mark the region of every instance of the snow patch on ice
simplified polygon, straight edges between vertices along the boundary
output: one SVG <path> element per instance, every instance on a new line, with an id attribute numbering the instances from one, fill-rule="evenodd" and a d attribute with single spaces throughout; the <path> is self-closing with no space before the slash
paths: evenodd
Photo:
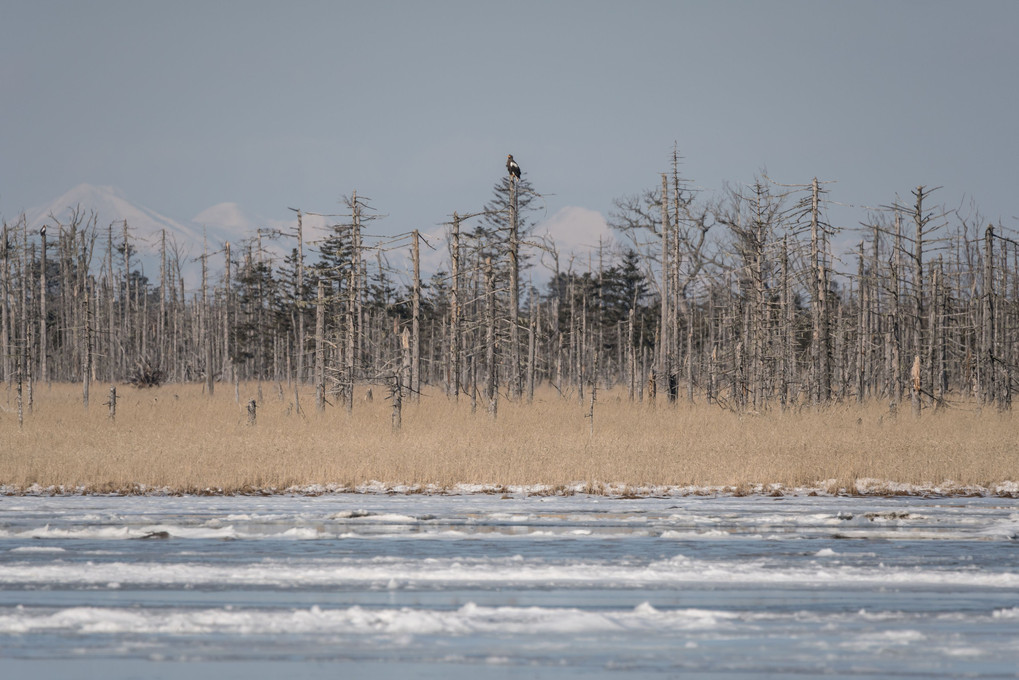
<path id="1" fill-rule="evenodd" d="M 18 553 L 58 553 L 65 552 L 64 548 L 53 546 L 21 546 L 10 549 L 9 552 Z"/>
<path id="2" fill-rule="evenodd" d="M 661 611 L 645 602 L 630 610 L 598 610 L 546 607 L 481 606 L 470 601 L 456 610 L 372 609 L 359 606 L 331 609 L 314 606 L 309 609 L 285 610 L 265 610 L 220 608 L 192 610 L 144 610 L 108 607 L 73 607 L 54 612 L 23 608 L 0 615 L 0 634 L 21 634 L 44 631 L 76 634 L 141 634 L 190 635 L 215 633 L 248 635 L 328 633 L 389 635 L 455 635 L 495 634 L 504 635 L 581 634 L 621 631 L 645 631 L 656 634 L 669 630 L 703 630 L 717 627 L 726 621 L 738 618 L 736 613 L 690 609 Z"/>

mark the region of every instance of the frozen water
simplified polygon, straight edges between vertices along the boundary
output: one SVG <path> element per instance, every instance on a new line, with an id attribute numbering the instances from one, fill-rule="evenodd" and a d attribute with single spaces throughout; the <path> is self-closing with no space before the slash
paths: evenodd
<path id="1" fill-rule="evenodd" d="M 228 497 L 0 497 L 0 670 L 40 677 L 289 677 L 535 677 L 781 677 L 824 674 L 833 677 L 1017 677 L 1019 660 L 1019 501 L 997 498 L 692 497 L 624 499 L 586 496 L 337 494 L 320 496 Z"/>

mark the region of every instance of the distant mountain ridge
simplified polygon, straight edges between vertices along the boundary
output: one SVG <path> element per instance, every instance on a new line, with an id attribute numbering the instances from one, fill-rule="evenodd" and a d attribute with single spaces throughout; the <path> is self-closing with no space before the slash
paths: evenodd
<path id="1" fill-rule="evenodd" d="M 206 239 L 216 248 L 228 241 L 238 242 L 255 235 L 258 225 L 256 221 L 244 214 L 236 204 L 222 204 L 206 209 L 193 219 L 185 222 L 164 215 L 156 211 L 132 202 L 117 187 L 80 184 L 46 205 L 25 212 L 29 228 L 36 229 L 56 221 L 67 225 L 75 208 L 82 210 L 86 216 L 93 210 L 98 217 L 99 227 L 105 227 L 111 223 L 122 223 L 125 219 L 133 236 L 140 241 L 150 241 L 158 238 L 163 230 L 179 240 L 200 245 Z"/>
<path id="2" fill-rule="evenodd" d="M 272 220 L 250 214 L 235 202 L 223 202 L 205 209 L 189 220 L 179 220 L 133 202 L 118 188 L 82 183 L 47 204 L 24 212 L 30 231 L 38 231 L 43 225 L 68 224 L 75 208 L 87 219 L 94 210 L 100 232 L 100 249 L 105 245 L 105 230 L 112 224 L 115 239 L 121 234 L 125 219 L 138 257 L 138 267 L 150 280 L 158 276 L 160 261 L 159 249 L 162 235 L 165 231 L 168 244 L 176 244 L 186 287 L 191 291 L 199 285 L 201 273 L 199 258 L 207 245 L 210 254 L 220 252 L 227 241 L 237 249 L 248 240 L 257 237 L 259 229 L 273 230 L 289 234 L 296 234 L 296 214 L 291 220 Z M 598 212 L 569 205 L 539 224 L 535 235 L 546 233 L 554 238 L 566 263 L 573 260 L 568 255 L 584 254 L 582 260 L 589 260 L 587 253 L 595 252 L 601 238 L 606 246 L 614 240 L 603 217 Z M 426 280 L 434 272 L 449 268 L 449 255 L 445 243 L 445 226 L 438 226 L 421 232 L 429 246 L 421 250 L 421 273 Z M 305 214 L 303 221 L 306 263 L 310 265 L 316 261 L 315 244 L 328 233 L 330 221 L 325 217 Z M 277 263 L 297 245 L 294 237 L 262 240 L 262 246 Z M 408 246 L 388 253 L 385 258 L 396 271 L 411 272 L 408 240 Z M 222 257 L 212 257 L 209 274 L 217 278 L 222 272 Z M 550 273 L 539 265 L 530 274 L 537 280 L 544 280 Z"/>
<path id="3" fill-rule="evenodd" d="M 296 218 L 291 222 L 261 219 L 248 214 L 237 203 L 222 203 L 203 210 L 191 220 L 181 221 L 130 201 L 122 191 L 113 186 L 98 186 L 85 183 L 78 185 L 49 203 L 26 211 L 25 215 L 29 230 L 36 231 L 45 225 L 69 224 L 76 209 L 87 220 L 94 211 L 101 233 L 112 224 L 115 240 L 121 232 L 125 221 L 139 257 L 139 268 L 150 280 L 159 267 L 159 248 L 164 231 L 169 243 L 175 243 L 182 258 L 182 273 L 189 288 L 197 285 L 201 265 L 196 261 L 207 245 L 211 252 L 219 251 L 227 241 L 235 246 L 257 236 L 260 228 L 280 230 L 286 232 L 296 230 Z M 312 217 L 303 221 L 309 241 L 326 228 L 324 219 Z M 262 246 L 275 257 L 282 257 L 292 246 L 285 242 L 273 242 L 266 238 Z M 214 273 L 223 268 L 214 260 L 209 267 Z"/>

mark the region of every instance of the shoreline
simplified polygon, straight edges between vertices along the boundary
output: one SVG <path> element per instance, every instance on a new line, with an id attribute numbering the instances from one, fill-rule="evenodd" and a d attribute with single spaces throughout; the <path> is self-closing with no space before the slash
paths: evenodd
<path id="1" fill-rule="evenodd" d="M 459 484 L 450 486 L 407 484 L 389 484 L 374 482 L 353 487 L 337 484 L 313 484 L 281 488 L 269 487 L 226 490 L 222 488 L 178 489 L 137 484 L 121 488 L 99 489 L 83 486 L 37 485 L 21 488 L 10 485 L 0 485 L 0 497 L 61 497 L 66 496 L 181 497 L 294 496 L 317 497 L 329 495 L 417 495 L 440 496 L 495 495 L 514 497 L 586 496 L 620 500 L 649 498 L 728 497 L 874 497 L 953 498 L 974 497 L 1019 499 L 1019 481 L 1005 481 L 989 486 L 947 483 L 923 485 L 898 483 L 885 480 L 859 479 L 852 488 L 836 485 L 835 480 L 813 486 L 789 487 L 779 484 L 700 486 L 639 486 L 624 484 L 578 483 L 558 486 L 538 485 Z"/>

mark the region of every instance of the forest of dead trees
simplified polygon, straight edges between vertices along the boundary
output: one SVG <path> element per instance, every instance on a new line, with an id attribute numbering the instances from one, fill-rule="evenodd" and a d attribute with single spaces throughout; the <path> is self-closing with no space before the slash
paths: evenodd
<path id="1" fill-rule="evenodd" d="M 622 387 L 630 399 L 652 401 L 700 400 L 741 412 L 879 399 L 918 413 L 967 401 L 1009 409 L 1016 380 L 1019 309 L 1019 243 L 978 215 L 939 206 L 936 190 L 922 186 L 869 212 L 865 224 L 835 225 L 828 223 L 829 196 L 823 181 L 783 186 L 764 177 L 707 202 L 681 176 L 675 151 L 670 168 L 642 194 L 619 198 L 610 221 L 620 245 L 601 244 L 581 255 L 560 253 L 552 241 L 534 238 L 531 218 L 540 195 L 526 178 L 503 177 L 481 209 L 451 214 L 444 243 L 429 243 L 418 232 L 381 238 L 370 229 L 378 213 L 355 191 L 323 240 L 306 243 L 299 209 L 294 233 L 260 231 L 241 243 L 207 244 L 198 256 L 188 255 L 165 233 L 158 238 L 158 279 L 144 277 L 130 227 L 77 207 L 65 224 L 51 218 L 43 230 L 29 230 L 25 216 L 3 224 L 0 242 L 0 378 L 17 399 L 19 415 L 32 405 L 33 386 L 52 381 L 80 381 L 87 408 L 91 383 L 203 382 L 208 393 L 246 381 L 265 381 L 292 392 L 300 410 L 297 386 L 314 385 L 316 402 L 302 408 L 354 408 L 354 387 L 382 385 L 404 399 L 414 399 L 425 385 L 496 415 L 499 399 L 530 400 L 539 385 L 550 385 L 565 399 L 590 399 L 597 388 Z M 444 268 L 421 280 L 420 248 L 445 249 Z M 201 282 L 186 289 L 181 273 L 189 258 L 201 263 Z M 403 272 L 389 266 L 395 251 L 410 253 Z"/>

